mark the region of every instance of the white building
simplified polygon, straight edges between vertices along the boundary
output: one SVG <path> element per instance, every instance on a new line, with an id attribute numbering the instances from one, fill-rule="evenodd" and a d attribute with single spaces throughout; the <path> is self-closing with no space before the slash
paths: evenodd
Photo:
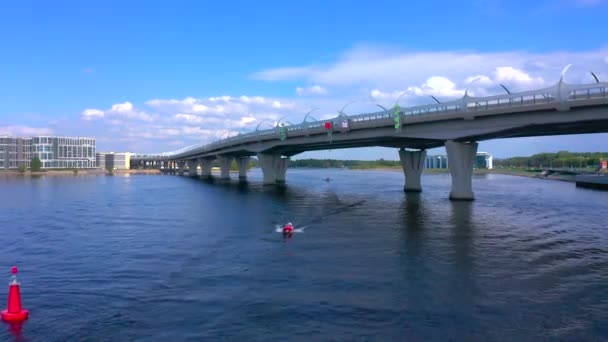
<path id="1" fill-rule="evenodd" d="M 29 168 L 32 158 L 37 157 L 41 160 L 43 169 L 82 168 L 92 168 L 96 167 L 95 153 L 95 139 L 91 138 L 81 137 L 41 136 L 33 137 L 0 137 L 0 168 L 9 169 L 16 169 L 20 167 L 24 167 Z"/>
<path id="2" fill-rule="evenodd" d="M 97 164 L 99 168 L 114 170 L 125 170 L 130 169 L 130 158 L 131 154 L 128 152 L 122 152 L 118 153 L 114 152 L 98 152 L 96 156 Z"/>

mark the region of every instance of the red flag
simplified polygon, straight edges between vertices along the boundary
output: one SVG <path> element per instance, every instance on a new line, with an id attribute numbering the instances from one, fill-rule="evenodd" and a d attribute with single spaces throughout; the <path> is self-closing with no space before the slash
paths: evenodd
<path id="1" fill-rule="evenodd" d="M 330 122 L 325 122 L 325 129 L 329 129 L 328 130 L 332 128 L 332 123 Z"/>

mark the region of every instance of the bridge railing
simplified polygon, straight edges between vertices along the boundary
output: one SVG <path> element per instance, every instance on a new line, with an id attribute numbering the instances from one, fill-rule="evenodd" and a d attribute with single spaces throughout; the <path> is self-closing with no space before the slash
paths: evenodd
<path id="1" fill-rule="evenodd" d="M 581 101 L 608 98 L 608 82 L 576 85 L 566 83 L 560 80 L 557 84 L 551 87 L 535 90 L 483 97 L 473 97 L 466 94 L 461 99 L 440 103 L 402 108 L 398 112 L 400 119 L 405 120 L 409 117 L 428 115 L 445 115 L 457 113 L 468 113 L 485 112 L 504 109 L 514 109 L 521 111 L 536 107 L 556 106 L 555 107 L 575 105 Z M 320 122 L 303 122 L 303 124 L 283 126 L 241 134 L 216 141 L 209 144 L 199 144 L 186 147 L 176 151 L 151 155 L 134 155 L 132 159 L 145 158 L 153 158 L 157 156 L 161 159 L 178 159 L 198 154 L 202 154 L 220 150 L 227 147 L 231 147 L 241 144 L 281 139 L 281 129 L 285 129 L 287 138 L 325 133 L 324 122 L 330 122 L 339 132 L 342 121 L 347 121 L 348 129 L 372 128 L 392 125 L 396 110 L 375 112 L 348 116 L 343 115 Z"/>

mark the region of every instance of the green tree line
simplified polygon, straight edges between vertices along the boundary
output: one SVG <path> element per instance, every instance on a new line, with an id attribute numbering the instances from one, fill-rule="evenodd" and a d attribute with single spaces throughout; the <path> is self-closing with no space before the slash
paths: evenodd
<path id="1" fill-rule="evenodd" d="M 494 159 L 494 166 L 509 167 L 532 168 L 596 168 L 600 166 L 600 160 L 604 159 L 608 159 L 608 153 L 604 152 L 586 152 L 582 153 L 576 152 L 560 151 L 556 153 L 541 153 L 526 157 L 516 157 L 501 159 Z"/>
<path id="2" fill-rule="evenodd" d="M 400 167 L 400 162 L 398 161 L 380 159 L 373 161 L 351 160 L 320 159 L 298 159 L 298 160 L 289 160 L 289 167 L 331 168 L 341 168 L 343 167 L 353 169 L 362 169 L 385 168 L 391 168 Z"/>

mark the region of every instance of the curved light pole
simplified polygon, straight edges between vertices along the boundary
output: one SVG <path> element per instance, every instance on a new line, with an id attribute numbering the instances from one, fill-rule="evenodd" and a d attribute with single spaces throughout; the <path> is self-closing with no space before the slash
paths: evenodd
<path id="1" fill-rule="evenodd" d="M 599 79 L 596 74 L 592 71 L 589 71 L 592 76 L 596 82 L 597 83 L 599 84 L 600 83 Z"/>
<path id="2" fill-rule="evenodd" d="M 402 92 L 396 100 L 394 105 L 393 108 L 397 107 L 399 104 L 399 102 L 402 98 L 404 96 L 408 93 L 404 91 L 405 92 Z M 376 106 L 380 107 L 382 109 L 386 112 L 389 112 L 389 109 L 381 105 L 376 103 Z"/>
<path id="3" fill-rule="evenodd" d="M 397 98 L 395 102 L 395 106 L 398 105 L 399 105 L 399 101 L 408 93 L 404 91 L 405 92 L 402 92 L 398 98 Z"/>
<path id="4" fill-rule="evenodd" d="M 343 106 L 341 110 L 338 111 L 338 114 L 339 112 L 340 116 L 343 116 L 348 117 L 348 115 L 347 115 L 343 112 L 345 108 L 351 104 L 356 102 L 357 101 L 352 101 Z"/>
<path id="5" fill-rule="evenodd" d="M 377 104 L 375 105 L 381 108 L 386 112 L 390 111 L 389 110 L 383 106 L 379 104 Z"/>
<path id="6" fill-rule="evenodd" d="M 260 125 L 264 123 L 265 122 L 270 122 L 270 119 L 265 119 L 263 120 L 257 125 L 255 130 L 256 132 L 260 130 L 259 129 Z"/>
<path id="7" fill-rule="evenodd" d="M 572 68 L 572 64 L 568 64 L 562 71 L 560 75 L 560 81 L 559 79 L 560 84 L 562 82 L 564 77 L 566 73 L 569 69 L 571 66 Z"/>
<path id="8" fill-rule="evenodd" d="M 481 76 L 477 76 L 479 77 L 475 77 L 469 84 L 469 88 L 468 86 L 465 90 L 465 93 L 463 97 L 464 98 L 468 97 L 468 91 L 471 86 L 472 85 L 477 82 L 481 79 Z"/>
<path id="9" fill-rule="evenodd" d="M 302 122 L 303 123 L 305 123 L 307 119 L 310 115 L 310 114 L 316 110 L 320 109 L 319 108 L 315 108 L 313 109 L 306 113 L 306 114 Z M 310 117 L 315 121 L 319 121 L 313 117 Z"/>

